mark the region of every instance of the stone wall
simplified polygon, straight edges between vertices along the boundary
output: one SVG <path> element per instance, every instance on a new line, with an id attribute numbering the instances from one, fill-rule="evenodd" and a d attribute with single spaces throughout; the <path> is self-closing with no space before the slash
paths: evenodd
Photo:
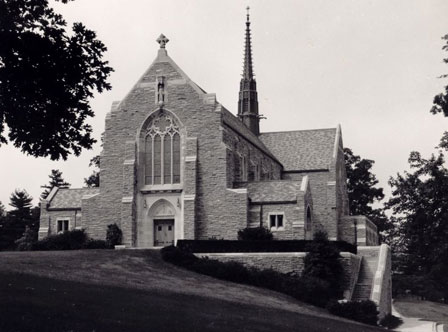
<path id="1" fill-rule="evenodd" d="M 341 240 L 354 244 L 356 238 L 357 245 L 362 246 L 376 246 L 379 244 L 379 240 L 378 233 L 376 225 L 365 216 L 345 216 L 341 219 L 340 226 Z"/>
<path id="2" fill-rule="evenodd" d="M 57 220 L 62 219 L 69 219 L 69 230 L 78 229 L 82 229 L 82 217 L 80 209 L 74 209 L 70 210 L 51 210 L 47 212 L 42 215 L 41 213 L 41 222 L 43 220 L 48 222 L 48 231 L 45 235 L 43 231 L 45 227 L 40 228 L 39 240 L 48 235 L 53 235 L 57 233 Z"/>
<path id="3" fill-rule="evenodd" d="M 283 221 L 284 227 L 280 229 L 271 229 L 274 239 L 283 240 L 304 239 L 304 223 L 297 224 L 296 222 L 303 219 L 303 201 L 293 204 L 263 204 L 261 207 L 261 215 L 262 225 L 270 230 L 269 219 L 270 214 L 284 214 Z M 297 204 L 302 204 L 302 209 L 299 209 Z"/>
<path id="4" fill-rule="evenodd" d="M 231 188 L 235 187 L 235 183 L 248 181 L 249 173 L 253 171 L 254 175 L 253 181 L 266 180 L 279 180 L 281 177 L 282 166 L 265 153 L 251 143 L 245 138 L 240 135 L 227 125 L 223 124 L 223 141 L 227 148 L 227 186 Z M 243 173 L 246 173 L 245 178 L 243 178 Z"/>
<path id="5" fill-rule="evenodd" d="M 81 225 L 87 232 L 90 236 L 96 239 L 105 239 L 107 228 L 99 217 L 101 210 L 99 204 L 100 198 L 99 194 L 97 195 L 82 199 L 82 210 L 83 216 Z M 114 222 L 110 222 L 110 224 Z"/>
<path id="6" fill-rule="evenodd" d="M 392 291 L 391 268 L 391 251 L 389 246 L 385 244 L 381 244 L 377 270 L 374 278 L 371 299 L 373 301 L 377 304 L 379 313 L 379 319 L 383 319 L 386 315 L 391 313 L 392 307 Z"/>
<path id="7" fill-rule="evenodd" d="M 340 253 L 343 257 L 342 262 L 343 267 L 345 272 L 344 277 L 344 282 L 345 286 L 344 291 L 344 298 L 349 300 L 352 299 L 353 293 L 359 276 L 362 258 L 361 256 L 356 255 L 349 253 Z"/>
<path id="8" fill-rule="evenodd" d="M 304 176 L 308 176 L 309 180 L 310 190 L 312 196 L 313 206 L 313 230 L 322 229 L 326 231 L 330 240 L 336 240 L 338 236 L 338 229 L 336 198 L 336 188 L 335 173 L 328 171 L 321 171 L 317 172 L 307 172 L 299 173 L 287 172 L 282 175 L 283 179 L 301 181 Z"/>
<path id="9" fill-rule="evenodd" d="M 260 269 L 272 269 L 281 273 L 297 275 L 299 276 L 302 274 L 304 267 L 304 259 L 307 253 L 301 252 L 295 253 L 207 253 L 195 254 L 199 257 L 206 257 L 224 262 L 237 262 L 249 267 L 254 267 Z M 361 259 L 360 257 L 350 253 L 341 253 L 341 260 L 344 270 L 344 295 L 348 299 L 350 299 L 355 285 L 357 281 Z"/>

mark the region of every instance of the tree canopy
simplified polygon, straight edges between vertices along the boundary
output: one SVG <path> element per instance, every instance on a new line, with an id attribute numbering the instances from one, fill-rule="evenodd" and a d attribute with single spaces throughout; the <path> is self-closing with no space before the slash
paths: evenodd
<path id="1" fill-rule="evenodd" d="M 91 188 L 94 187 L 99 187 L 100 183 L 100 155 L 97 155 L 91 159 L 89 163 L 89 167 L 93 167 L 95 168 L 92 173 L 88 178 L 84 178 L 84 183 L 85 181 L 86 186 Z"/>
<path id="2" fill-rule="evenodd" d="M 347 178 L 347 190 L 349 199 L 350 215 L 363 215 L 369 218 L 377 226 L 381 240 L 384 241 L 388 238 L 388 232 L 394 227 L 389 221 L 382 208 L 373 208 L 373 204 L 381 201 L 384 197 L 383 189 L 376 186 L 379 182 L 376 177 L 371 171 L 374 163 L 374 160 L 364 159 L 359 156 L 354 154 L 352 150 L 348 148 L 344 148 Z"/>
<path id="3" fill-rule="evenodd" d="M 347 188 L 349 199 L 350 212 L 354 215 L 368 215 L 372 213 L 372 209 L 371 204 L 384 198 L 383 189 L 375 187 L 379 182 L 371 171 L 374 161 L 367 159 L 363 159 L 359 156 L 354 154 L 350 148 L 344 148 L 344 152 L 346 165 L 347 181 Z"/>
<path id="4" fill-rule="evenodd" d="M 51 170 L 51 174 L 49 176 L 50 179 L 49 184 L 41 186 L 41 188 L 45 188 L 44 192 L 41 194 L 41 198 L 44 199 L 49 195 L 51 189 L 56 186 L 60 188 L 69 188 L 71 184 L 65 181 L 62 176 L 62 172 L 56 169 L 52 169 L 54 170 Z"/>
<path id="5" fill-rule="evenodd" d="M 425 159 L 417 152 L 412 152 L 409 157 L 410 171 L 390 179 L 389 182 L 393 189 L 391 198 L 386 205 L 394 213 L 394 220 L 397 225 L 399 246 L 401 252 L 406 258 L 401 267 L 404 272 L 413 274 L 417 273 L 424 274 L 429 273 L 433 266 L 448 258 L 448 213 L 448 170 L 445 165 L 445 159 L 442 149 L 436 155 L 432 155 L 429 159 Z"/>
<path id="6" fill-rule="evenodd" d="M 35 156 L 48 156 L 53 160 L 66 159 L 69 154 L 79 155 L 83 148 L 90 148 L 95 141 L 91 135 L 92 129 L 86 120 L 94 115 L 89 102 L 95 90 L 101 93 L 104 89 L 108 90 L 112 87 L 106 80 L 113 70 L 102 58 L 106 48 L 104 44 L 96 38 L 96 34 L 81 23 L 74 23 L 70 32 L 66 30 L 67 22 L 50 7 L 47 0 L 0 0 L 0 144 L 6 144 L 8 140 L 27 154 Z M 65 4 L 69 0 L 60 0 Z"/>
<path id="7" fill-rule="evenodd" d="M 448 85 L 444 87 L 445 91 L 435 96 L 433 100 L 433 105 L 431 109 L 432 114 L 442 113 L 445 115 L 443 116 L 448 116 Z M 444 36 L 441 38 L 445 41 L 445 45 L 442 48 L 443 50 L 448 52 L 448 34 Z M 443 61 L 444 62 L 448 64 L 448 58 L 444 58 Z M 445 74 L 440 77 L 443 78 L 447 78 L 448 74 Z"/>

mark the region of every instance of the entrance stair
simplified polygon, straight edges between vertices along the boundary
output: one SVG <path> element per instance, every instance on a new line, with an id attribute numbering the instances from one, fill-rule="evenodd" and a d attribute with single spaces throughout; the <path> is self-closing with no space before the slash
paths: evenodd
<path id="1" fill-rule="evenodd" d="M 377 270 L 380 250 L 380 246 L 371 246 L 369 247 L 358 247 L 358 255 L 362 256 L 361 265 L 357 283 L 354 290 L 352 297 L 352 301 L 356 301 L 367 300 L 371 299 L 372 290 L 375 274 Z"/>

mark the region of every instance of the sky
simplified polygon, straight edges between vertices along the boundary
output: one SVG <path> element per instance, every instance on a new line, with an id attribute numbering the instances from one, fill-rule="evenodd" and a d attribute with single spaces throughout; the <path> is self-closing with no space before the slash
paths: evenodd
<path id="1" fill-rule="evenodd" d="M 246 6 L 250 5 L 254 69 L 257 81 L 260 113 L 268 118 L 261 123 L 261 132 L 326 128 L 341 125 L 344 145 L 362 157 L 376 161 L 373 170 L 386 194 L 391 194 L 387 179 L 409 168 L 407 161 L 410 151 L 418 151 L 428 158 L 448 128 L 448 118 L 430 113 L 433 97 L 442 91 L 448 80 L 437 77 L 448 72 L 448 65 L 441 60 L 448 55 L 441 49 L 444 44 L 441 37 L 448 33 L 448 0 L 374 0 L 296 0 L 292 1 L 250 0 L 183 0 L 78 0 L 64 4 L 50 0 L 51 5 L 64 16 L 70 26 L 75 22 L 81 22 L 96 32 L 98 37 L 108 48 L 105 58 L 115 70 L 110 79 L 112 90 L 95 95 L 91 102 L 96 117 L 89 119 L 98 142 L 104 127 L 104 119 L 113 101 L 121 100 L 156 57 L 159 45 L 155 41 L 162 32 L 171 40 L 167 45 L 168 54 L 192 80 L 209 93 L 216 93 L 218 101 L 235 114 L 237 106 L 239 83 L 242 71 Z M 0 146 L 0 200 L 8 209 L 9 197 L 15 189 L 26 189 L 37 204 L 43 185 L 48 183 L 51 169 L 59 169 L 72 187 L 83 187 L 84 178 L 90 176 L 89 160 L 100 152 L 101 148 L 99 142 L 90 150 L 85 150 L 79 157 L 71 156 L 65 162 L 27 156 L 10 144 Z"/>

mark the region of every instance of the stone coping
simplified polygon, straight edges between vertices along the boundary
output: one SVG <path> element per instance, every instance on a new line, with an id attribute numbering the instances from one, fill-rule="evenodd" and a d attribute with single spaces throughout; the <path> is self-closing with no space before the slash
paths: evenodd
<path id="1" fill-rule="evenodd" d="M 197 256 L 204 257 L 204 256 L 215 257 L 305 257 L 308 252 L 248 252 L 242 253 L 236 252 L 238 253 L 193 253 Z M 358 256 L 349 252 L 341 252 L 340 255 L 344 258 L 356 257 Z"/>

